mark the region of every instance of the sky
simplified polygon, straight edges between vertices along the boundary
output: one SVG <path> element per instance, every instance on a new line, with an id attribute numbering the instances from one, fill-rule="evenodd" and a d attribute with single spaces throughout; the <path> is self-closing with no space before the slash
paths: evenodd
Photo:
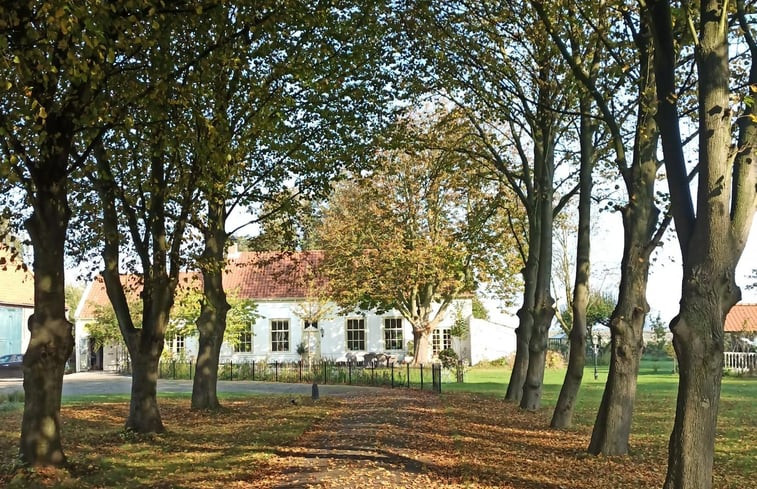
<path id="1" fill-rule="evenodd" d="M 666 235 L 663 245 L 655 251 L 653 255 L 647 294 L 647 300 L 650 306 L 650 316 L 654 317 L 658 314 L 667 323 L 677 314 L 680 300 L 682 273 L 679 244 L 671 228 Z M 620 277 L 619 266 L 622 255 L 622 222 L 618 213 L 600 215 L 600 224 L 592 243 L 592 278 L 595 283 L 603 281 L 606 285 L 605 289 L 617 293 L 616 287 Z M 757 281 L 748 277 L 757 269 L 757 231 L 753 225 L 747 245 L 737 268 L 736 279 L 742 291 L 742 302 L 757 302 L 757 290 L 748 289 L 746 285 Z"/>
<path id="2" fill-rule="evenodd" d="M 647 293 L 647 299 L 650 309 L 647 321 L 659 315 L 666 324 L 678 313 L 681 288 L 682 272 L 679 246 L 673 230 L 669 229 L 662 245 L 653 254 Z M 590 281 L 591 287 L 617 296 L 620 277 L 620 265 L 623 249 L 623 234 L 621 217 L 618 212 L 598 213 L 593 232 L 591 247 L 591 263 L 592 275 Z M 742 303 L 757 303 L 757 289 L 746 288 L 748 284 L 757 283 L 757 279 L 750 279 L 750 275 L 757 269 L 757 223 L 753 226 L 747 245 L 737 268 L 736 279 L 742 293 Z M 484 300 L 492 321 L 516 327 L 519 322 L 515 314 L 522 301 L 518 297 L 515 302 L 516 306 L 501 312 L 498 301 Z"/>

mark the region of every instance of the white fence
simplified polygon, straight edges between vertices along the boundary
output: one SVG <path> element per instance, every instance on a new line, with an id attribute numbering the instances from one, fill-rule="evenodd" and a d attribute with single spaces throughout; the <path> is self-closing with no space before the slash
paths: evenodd
<path id="1" fill-rule="evenodd" d="M 724 369 L 741 372 L 750 371 L 752 372 L 757 371 L 757 353 L 741 352 L 724 352 Z"/>

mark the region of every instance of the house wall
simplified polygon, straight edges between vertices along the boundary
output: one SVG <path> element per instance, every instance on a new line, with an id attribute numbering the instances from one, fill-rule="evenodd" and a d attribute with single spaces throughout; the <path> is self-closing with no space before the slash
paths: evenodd
<path id="1" fill-rule="evenodd" d="M 403 344 L 405 348 L 398 350 L 389 350 L 385 349 L 384 318 L 403 318 L 397 311 L 392 310 L 382 314 L 369 313 L 335 316 L 319 322 L 320 344 L 320 353 L 322 358 L 338 361 L 345 361 L 353 355 L 360 359 L 367 352 L 383 352 L 396 355 L 400 361 L 405 357 L 407 343 L 413 339 L 411 324 L 406 320 L 402 320 Z M 298 361 L 300 357 L 296 350 L 299 343 L 303 342 L 304 321 L 296 313 L 299 301 L 257 301 L 259 317 L 253 325 L 253 351 L 249 353 L 235 353 L 227 344 L 222 348 L 221 361 Z M 364 350 L 356 351 L 347 351 L 347 319 L 364 318 L 366 328 L 366 346 Z M 288 319 L 290 328 L 289 352 L 271 352 L 271 320 Z M 471 316 L 472 302 L 468 299 L 459 300 L 449 309 L 438 329 L 448 329 L 453 325 L 459 306 L 462 317 L 467 320 Z"/>
<path id="2" fill-rule="evenodd" d="M 319 322 L 317 337 L 319 344 L 321 358 L 339 361 L 345 361 L 352 358 L 362 359 L 363 355 L 369 352 L 380 352 L 396 355 L 400 361 L 405 357 L 407 343 L 413 340 L 412 329 L 408 321 L 402 319 L 403 349 L 389 350 L 385 349 L 384 324 L 385 318 L 403 318 L 397 311 L 392 310 L 383 314 L 367 313 L 363 314 L 337 315 Z M 304 321 L 296 314 L 300 302 L 295 300 L 257 301 L 257 312 L 259 316 L 252 326 L 253 338 L 252 352 L 234 352 L 231 346 L 226 343 L 222 346 L 220 361 L 247 362 L 245 361 L 287 362 L 300 360 L 300 356 L 297 352 L 297 345 L 304 340 Z M 79 318 L 76 322 L 77 345 L 76 350 L 77 372 L 89 369 L 89 335 L 85 327 L 89 320 Z M 365 349 L 358 351 L 347 351 L 347 320 L 353 318 L 363 318 L 365 322 Z M 271 320 L 289 320 L 289 350 L 282 352 L 271 352 Z M 469 299 L 462 299 L 454 302 L 437 328 L 442 330 L 451 328 L 459 312 L 464 320 L 470 320 L 473 302 Z M 112 370 L 124 361 L 123 352 L 118 346 L 106 345 L 103 352 L 103 369 Z M 184 358 L 195 361 L 198 349 L 198 341 L 196 336 L 188 336 L 185 341 L 185 349 Z M 464 358 L 468 359 L 468 347 L 453 337 L 453 346 L 458 353 L 465 352 Z M 171 350 L 173 345 L 167 340 L 166 350 Z M 489 343 L 488 339 L 482 339 L 482 343 Z"/>
<path id="3" fill-rule="evenodd" d="M 483 361 L 492 361 L 509 355 L 515 352 L 516 348 L 516 339 L 515 328 L 508 326 L 494 323 L 480 319 L 471 318 L 470 325 L 470 333 L 468 339 L 470 347 L 470 361 L 472 366 Z"/>

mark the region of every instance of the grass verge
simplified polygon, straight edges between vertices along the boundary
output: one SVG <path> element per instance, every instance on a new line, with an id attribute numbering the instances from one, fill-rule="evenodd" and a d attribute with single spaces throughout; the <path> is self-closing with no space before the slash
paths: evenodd
<path id="1" fill-rule="evenodd" d="M 550 418 L 564 377 L 564 370 L 548 371 L 545 376 L 542 409 L 536 413 L 524 413 L 512 404 L 503 402 L 510 371 L 502 367 L 476 368 L 466 372 L 466 383 L 443 385 L 448 395 L 443 396 L 460 445 L 461 460 L 476 477 L 495 485 L 529 487 L 527 480 L 539 477 L 544 487 L 560 487 L 559 477 L 570 477 L 571 483 L 563 487 L 661 487 L 667 464 L 667 445 L 674 421 L 678 376 L 671 374 L 671 365 L 641 366 L 630 442 L 632 452 L 629 457 L 589 457 L 585 454 L 607 377 L 607 368 L 599 367 L 597 380 L 593 376 L 593 367 L 587 367 L 575 411 L 573 428 L 566 431 L 548 430 Z M 722 384 L 715 452 L 714 487 L 733 489 L 752 487 L 757 479 L 757 385 L 757 378 L 725 376 Z M 518 469 L 520 480 L 497 467 L 496 460 L 516 457 L 518 452 L 525 453 L 526 474 Z M 475 443 L 478 453 L 471 457 L 472 446 L 469 440 L 474 432 L 478 438 Z M 476 406 L 475 411 L 465 415 L 465 406 Z M 553 463 L 543 464 L 536 461 L 553 459 Z M 555 468 L 560 464 L 568 464 L 567 468 Z M 482 443 L 491 450 L 480 450 Z M 491 433 L 500 433 L 493 438 L 489 440 Z M 608 480 L 608 473 L 615 474 Z"/>
<path id="2" fill-rule="evenodd" d="M 167 431 L 158 435 L 138 435 L 122 431 L 129 404 L 118 398 L 87 400 L 83 398 L 64 404 L 61 410 L 62 434 L 70 464 L 68 470 L 17 468 L 16 463 L 22 408 L 0 411 L 0 487 L 17 488 L 51 487 L 92 488 L 110 487 L 127 488 L 190 488 L 197 489 L 233 486 L 236 482 L 254 479 L 266 470 L 266 461 L 278 448 L 296 439 L 309 427 L 337 405 L 337 401 L 327 399 L 314 403 L 307 398 L 299 398 L 297 406 L 286 396 L 226 397 L 223 402 L 223 409 L 218 412 L 191 412 L 189 397 L 185 396 L 160 397 L 161 415 Z"/>

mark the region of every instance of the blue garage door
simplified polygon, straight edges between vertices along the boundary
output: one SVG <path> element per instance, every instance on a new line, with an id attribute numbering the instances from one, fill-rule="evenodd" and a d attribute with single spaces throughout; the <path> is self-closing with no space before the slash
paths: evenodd
<path id="1" fill-rule="evenodd" d="M 22 310 L 19 308 L 0 307 L 0 355 L 21 353 L 22 343 Z"/>

